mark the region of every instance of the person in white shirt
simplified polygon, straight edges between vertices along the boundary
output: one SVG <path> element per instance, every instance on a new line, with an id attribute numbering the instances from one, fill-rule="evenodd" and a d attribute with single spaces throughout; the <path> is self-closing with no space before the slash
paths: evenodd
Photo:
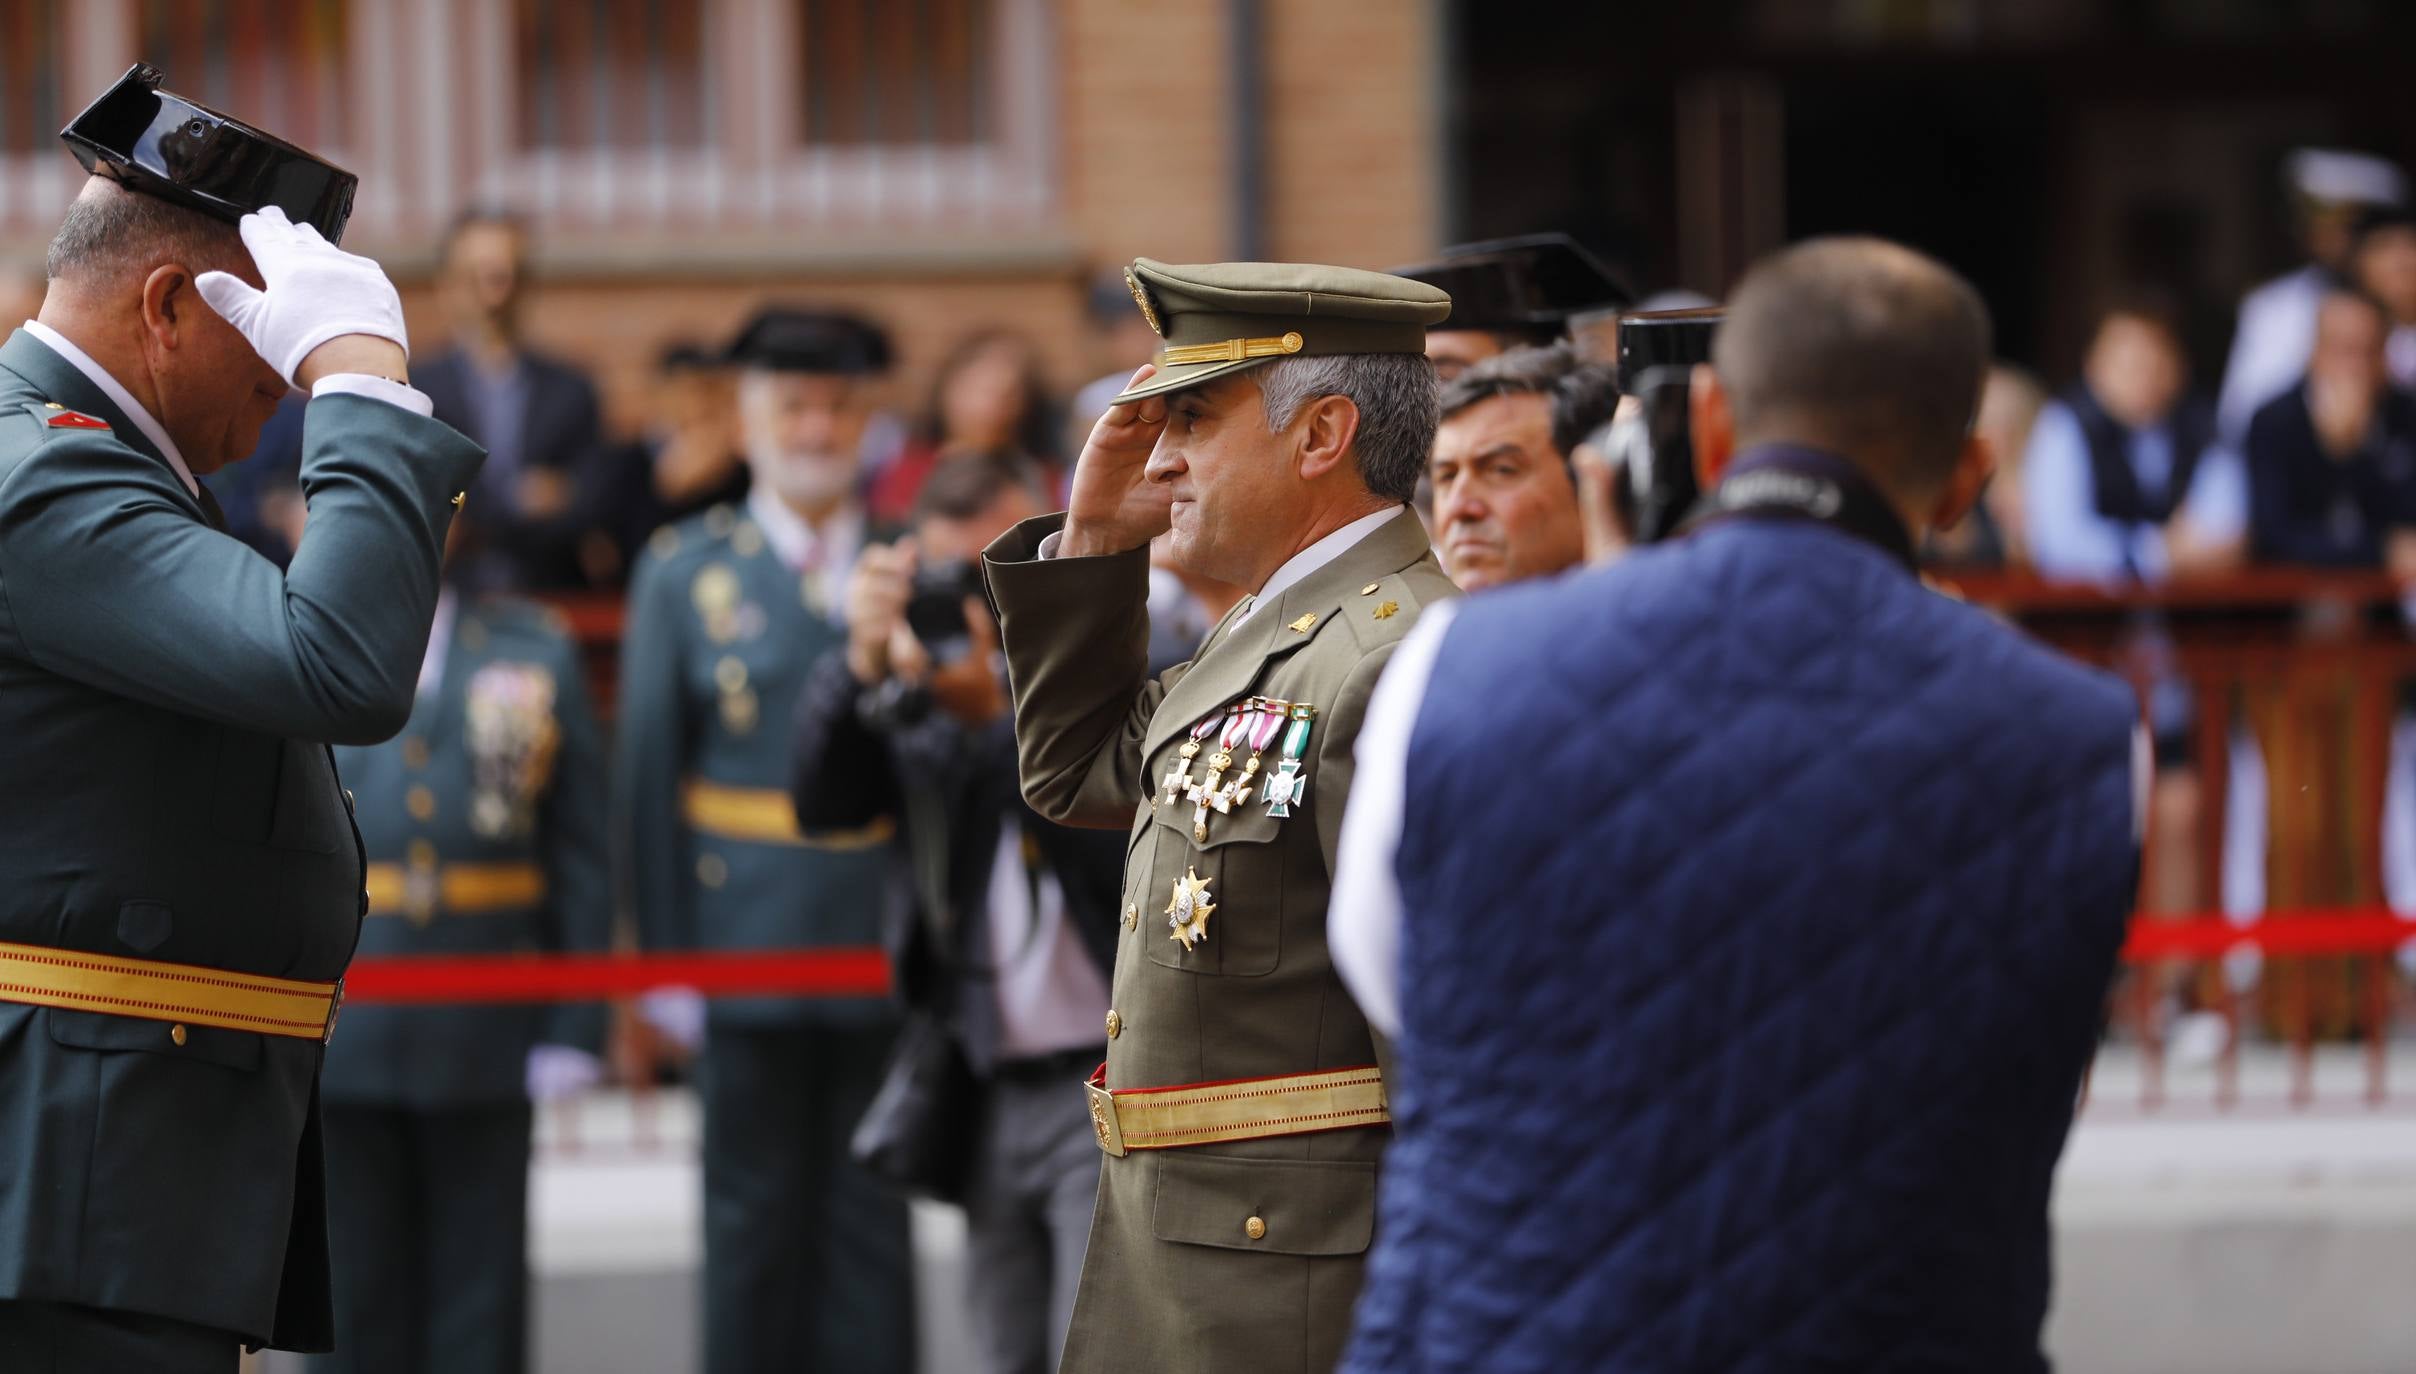
<path id="1" fill-rule="evenodd" d="M 848 651 L 816 665 L 796 705 L 794 792 L 801 824 L 810 832 L 857 828 L 884 814 L 900 817 L 902 886 L 913 893 L 913 916 L 894 937 L 900 994 L 919 1024 L 907 1034 L 894 1078 L 927 1063 L 933 1036 L 966 1071 L 937 1086 L 951 1100 L 945 1122 L 889 1116 L 859 1151 L 890 1184 L 962 1204 L 968 1220 L 968 1313 L 981 1374 L 1018 1374 L 1056 1366 L 1070 1318 L 1098 1180 L 1099 1157 L 1078 1082 L 1106 1056 L 1104 1023 L 1117 934 L 1124 836 L 1055 825 L 1038 816 L 1018 795 L 1014 729 L 993 620 L 978 598 L 964 596 L 972 561 L 991 540 L 1043 508 L 1025 473 L 996 458 L 971 458 L 939 467 L 919 494 L 911 539 L 866 548 L 847 587 Z"/>
<path id="2" fill-rule="evenodd" d="M 2316 309 L 2327 287 L 2347 269 L 2356 217 L 2367 207 L 2402 205 L 2407 199 L 2407 179 L 2399 167 L 2383 159 L 2356 152 L 2308 148 L 2292 152 L 2283 169 L 2308 263 L 2254 289 L 2242 301 L 2218 403 L 2218 426 L 2227 443 L 2239 445 L 2257 408 L 2292 386 L 2303 373 L 2314 342 Z"/>

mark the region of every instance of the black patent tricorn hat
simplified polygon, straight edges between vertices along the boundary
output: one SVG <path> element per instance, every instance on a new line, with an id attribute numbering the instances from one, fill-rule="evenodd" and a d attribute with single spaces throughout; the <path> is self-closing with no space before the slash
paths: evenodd
<path id="1" fill-rule="evenodd" d="M 1451 294 L 1452 314 L 1441 328 L 1549 336 L 1565 328 L 1573 316 L 1627 306 L 1634 298 L 1628 288 L 1595 256 L 1567 234 L 1553 232 L 1449 246 L 1433 261 L 1390 269 L 1393 274 L 1434 285 Z"/>
<path id="2" fill-rule="evenodd" d="M 294 223 L 312 225 L 331 244 L 339 242 L 349 218 L 358 178 L 296 146 L 193 101 L 159 89 L 161 74 L 148 64 L 137 64 L 62 130 L 60 136 L 88 172 L 113 178 L 127 187 L 233 223 L 248 213 L 275 205 Z"/>

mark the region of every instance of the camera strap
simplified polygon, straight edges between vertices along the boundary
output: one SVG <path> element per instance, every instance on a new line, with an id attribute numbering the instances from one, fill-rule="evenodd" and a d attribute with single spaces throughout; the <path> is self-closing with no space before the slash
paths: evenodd
<path id="1" fill-rule="evenodd" d="M 1880 490 L 1850 462 L 1836 455 L 1809 448 L 1773 445 L 1757 447 L 1735 458 L 1719 485 L 1698 503 L 1677 531 L 1681 537 L 1706 527 L 1738 518 L 1792 518 L 1823 524 L 1880 549 L 1911 572 L 1918 569 L 1912 540 L 1905 522 Z"/>

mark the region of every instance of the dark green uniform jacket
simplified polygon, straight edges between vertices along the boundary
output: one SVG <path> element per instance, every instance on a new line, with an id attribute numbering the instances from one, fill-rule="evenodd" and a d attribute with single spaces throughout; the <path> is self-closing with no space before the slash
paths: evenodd
<path id="1" fill-rule="evenodd" d="M 352 955 L 364 903 L 360 848 L 327 744 L 384 739 L 405 724 L 437 594 L 437 568 L 455 497 L 472 481 L 483 453 L 445 425 L 363 396 L 332 395 L 309 404 L 302 471 L 311 528 L 287 573 L 216 529 L 162 456 L 89 379 L 22 331 L 0 348 L 0 940 L 321 982 L 339 978 Z M 160 1315 L 302 1349 L 330 1338 L 316 1093 L 323 1048 L 315 1041 L 198 1026 L 179 1044 L 160 1021 L 0 1003 L 0 1298 L 65 1302 Z M 97 417 L 107 428 L 57 428 L 55 406 Z"/>
<path id="2" fill-rule="evenodd" d="M 554 613 L 526 602 L 494 597 L 460 606 L 438 679 L 419 699 L 403 735 L 382 745 L 338 750 L 338 762 L 357 799 L 357 817 L 369 863 L 370 913 L 359 944 L 361 956 L 486 954 L 541 950 L 601 950 L 609 944 L 611 898 L 604 849 L 606 798 L 602 745 L 575 646 Z M 513 1102 L 525 1096 L 524 1067 L 530 1048 L 542 1039 L 601 1054 L 602 1011 L 595 1003 L 560 1005 L 360 1006 L 345 1012 L 343 1034 L 329 1046 L 324 1096 L 331 1102 L 426 1109 Z"/>
<path id="3" fill-rule="evenodd" d="M 890 899 L 889 818 L 860 830 L 805 835 L 798 829 L 789 790 L 794 707 L 809 670 L 825 654 L 844 652 L 845 630 L 824 611 L 840 595 L 845 570 L 808 581 L 782 563 L 755 522 L 725 505 L 660 531 L 634 571 L 619 681 L 614 843 L 643 944 L 656 949 L 781 949 L 878 945 Z M 753 1025 L 872 1024 L 893 1016 L 883 1000 L 721 999 L 711 1007 L 716 1022 Z"/>

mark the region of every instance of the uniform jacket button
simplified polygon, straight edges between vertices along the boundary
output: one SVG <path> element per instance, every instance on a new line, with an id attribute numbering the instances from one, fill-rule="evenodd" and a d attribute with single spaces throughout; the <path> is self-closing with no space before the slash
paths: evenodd
<path id="1" fill-rule="evenodd" d="M 188 1033 L 185 1026 L 181 1024 L 175 1024 L 171 1026 L 170 1037 L 174 1045 L 181 1047 L 187 1043 Z"/>
<path id="2" fill-rule="evenodd" d="M 1245 1234 L 1252 1241 L 1262 1240 L 1266 1236 L 1267 1226 L 1263 1219 L 1255 1215 L 1248 1218 L 1244 1225 Z"/>
<path id="3" fill-rule="evenodd" d="M 1113 1040 L 1119 1037 L 1123 1022 L 1119 1012 L 1111 1008 L 1106 1014 L 1105 1023 L 1105 1028 L 1108 1038 Z"/>

